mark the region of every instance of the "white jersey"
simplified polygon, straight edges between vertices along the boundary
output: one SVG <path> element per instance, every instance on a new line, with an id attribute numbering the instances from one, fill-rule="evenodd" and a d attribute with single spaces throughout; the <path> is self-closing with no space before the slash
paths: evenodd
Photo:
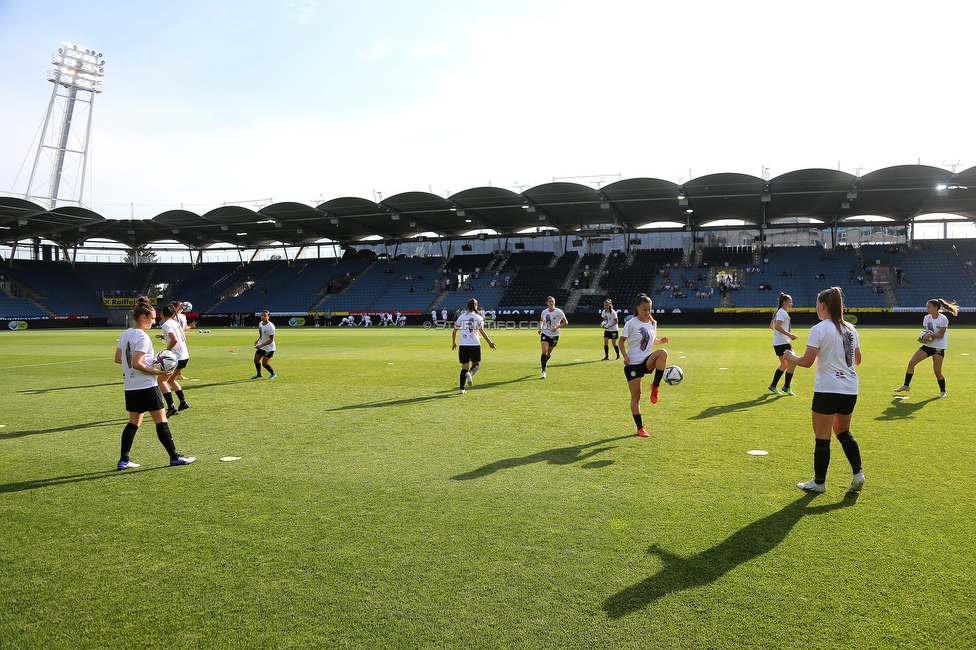
<path id="1" fill-rule="evenodd" d="M 559 337 L 558 330 L 551 329 L 559 325 L 565 317 L 564 312 L 558 308 L 554 308 L 551 312 L 547 308 L 542 311 L 540 319 L 542 334 L 552 338 Z"/>
<path id="2" fill-rule="evenodd" d="M 655 323 L 650 321 L 646 323 L 641 322 L 636 316 L 627 321 L 622 330 L 621 337 L 626 340 L 626 347 L 629 364 L 636 365 L 645 361 L 652 354 L 654 341 L 657 337 Z"/>
<path id="3" fill-rule="evenodd" d="M 175 318 L 164 321 L 162 325 L 162 331 L 164 338 L 165 345 L 168 347 L 171 334 L 176 339 L 177 343 L 171 350 L 176 355 L 179 360 L 189 359 L 188 348 L 186 342 L 184 331 Z"/>
<path id="4" fill-rule="evenodd" d="M 943 351 L 947 349 L 948 339 L 948 326 L 949 322 L 946 314 L 940 313 L 937 317 L 933 318 L 930 314 L 926 314 L 923 320 L 923 326 L 925 330 L 937 334 L 940 328 L 944 327 L 946 328 L 944 336 L 939 339 L 934 339 L 931 341 L 927 341 L 923 344 Z"/>
<path id="5" fill-rule="evenodd" d="M 457 318 L 455 322 L 455 328 L 459 331 L 458 346 L 480 346 L 479 331 L 484 325 L 484 318 L 477 313 L 467 312 Z"/>
<path id="6" fill-rule="evenodd" d="M 791 318 L 788 312 L 784 309 L 780 308 L 776 313 L 774 317 L 774 324 L 779 321 L 783 321 L 783 327 L 787 332 L 791 332 Z M 786 335 L 775 329 L 772 345 L 776 346 L 791 343 L 791 339 Z"/>
<path id="7" fill-rule="evenodd" d="M 619 330 L 618 315 L 616 310 L 611 309 L 600 311 L 604 329 L 609 332 L 615 332 Z"/>
<path id="8" fill-rule="evenodd" d="M 855 350 L 859 349 L 859 335 L 853 327 L 842 327 L 843 333 L 839 332 L 833 322 L 829 318 L 821 321 L 810 330 L 807 346 L 817 348 L 818 350 L 814 388 L 815 393 L 836 393 L 848 395 L 857 395 L 859 383 L 855 362 Z"/>
<path id="9" fill-rule="evenodd" d="M 143 329 L 129 328 L 120 337 L 118 347 L 122 352 L 122 361 L 124 381 L 124 390 L 129 391 L 151 388 L 157 385 L 157 380 L 155 375 L 148 374 L 132 366 L 132 360 L 135 352 L 140 351 L 146 354 L 146 365 L 151 365 L 155 357 L 152 340 Z"/>
<path id="10" fill-rule="evenodd" d="M 273 323 L 269 321 L 267 324 L 259 323 L 258 327 L 259 331 L 259 348 L 267 352 L 272 352 L 276 350 L 276 343 L 272 337 L 275 335 L 275 327 Z"/>

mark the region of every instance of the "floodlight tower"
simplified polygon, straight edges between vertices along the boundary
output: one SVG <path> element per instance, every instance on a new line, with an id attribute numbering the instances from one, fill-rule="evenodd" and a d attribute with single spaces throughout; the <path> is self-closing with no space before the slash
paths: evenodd
<path id="1" fill-rule="evenodd" d="M 59 199 L 60 187 L 65 174 L 66 157 L 68 159 L 68 168 L 74 172 L 74 184 L 70 186 L 73 193 L 72 198 L 63 200 L 79 206 L 82 204 L 92 121 L 92 107 L 95 94 L 101 93 L 104 70 L 103 54 L 75 45 L 63 42 L 57 53 L 52 55 L 53 70 L 48 72 L 48 79 L 54 86 L 42 130 L 25 198 L 46 201 L 49 210 L 54 209 Z M 83 135 L 70 139 L 72 122 L 77 104 L 83 104 L 79 109 L 80 116 L 87 110 L 87 119 Z M 45 183 L 42 179 L 46 175 L 37 173 L 43 156 L 50 164 L 49 180 Z M 60 131 L 49 130 L 52 118 L 60 110 Z M 35 178 L 39 179 L 35 186 Z"/>

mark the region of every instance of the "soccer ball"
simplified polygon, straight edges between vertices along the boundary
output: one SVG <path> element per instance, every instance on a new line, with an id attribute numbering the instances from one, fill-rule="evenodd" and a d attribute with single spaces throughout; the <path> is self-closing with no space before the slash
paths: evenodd
<path id="1" fill-rule="evenodd" d="M 675 365 L 670 365 L 664 371 L 663 379 L 666 383 L 672 386 L 678 385 L 683 381 L 684 375 L 682 369 Z"/>
<path id="2" fill-rule="evenodd" d="M 923 341 L 926 336 L 932 333 L 931 331 L 927 330 L 923 330 L 920 334 L 918 338 L 919 341 Z"/>
<path id="3" fill-rule="evenodd" d="M 191 302 L 187 301 L 183 301 L 182 303 L 183 311 L 186 312 L 192 312 L 193 307 Z"/>
<path id="4" fill-rule="evenodd" d="M 176 369 L 178 362 L 177 356 L 170 350 L 163 350 L 157 355 L 153 365 L 157 370 L 170 371 Z"/>

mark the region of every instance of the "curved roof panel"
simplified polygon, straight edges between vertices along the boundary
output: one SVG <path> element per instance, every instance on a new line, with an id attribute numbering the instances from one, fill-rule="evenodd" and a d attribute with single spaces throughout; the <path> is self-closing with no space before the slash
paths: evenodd
<path id="1" fill-rule="evenodd" d="M 603 187 L 599 193 L 606 199 L 600 204 L 604 212 L 610 211 L 608 223 L 619 224 L 629 229 L 633 229 L 657 222 L 668 222 L 687 223 L 689 218 L 687 213 L 688 205 L 680 186 L 672 182 L 649 178 L 626 179 Z"/>
<path id="2" fill-rule="evenodd" d="M 294 202 L 273 203 L 256 212 L 240 206 L 223 206 L 201 215 L 182 210 L 168 210 L 149 220 L 104 218 L 84 208 L 62 207 L 50 210 L 22 198 L 0 196 L 0 241 L 8 244 L 43 237 L 67 247 L 98 237 L 137 247 L 160 241 L 175 241 L 197 250 L 222 242 L 249 249 L 273 245 L 302 245 L 325 240 L 349 247 L 371 236 L 394 244 L 431 232 L 446 238 L 464 238 L 476 230 L 491 230 L 508 237 L 542 226 L 552 227 L 564 234 L 630 231 L 659 222 L 673 222 L 697 229 L 716 220 L 737 219 L 757 227 L 793 227 L 796 219 L 813 218 L 832 226 L 848 218 L 866 215 L 884 216 L 902 224 L 921 214 L 951 213 L 976 221 L 976 167 L 954 174 L 944 169 L 921 165 L 903 165 L 878 170 L 860 177 L 824 168 L 792 171 L 767 181 L 747 174 L 721 173 L 700 177 L 679 185 L 662 179 L 640 178 L 622 180 L 599 189 L 568 182 L 553 182 L 526 189 L 520 194 L 501 188 L 475 187 L 444 198 L 428 192 L 404 192 L 377 203 L 360 197 L 337 197 L 314 207 Z"/>

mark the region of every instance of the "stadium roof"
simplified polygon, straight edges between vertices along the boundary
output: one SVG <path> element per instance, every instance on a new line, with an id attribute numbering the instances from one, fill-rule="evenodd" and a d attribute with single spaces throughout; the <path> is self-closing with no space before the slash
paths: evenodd
<path id="1" fill-rule="evenodd" d="M 201 215 L 182 210 L 165 211 L 151 219 L 108 219 L 81 207 L 60 207 L 50 210 L 18 197 L 0 197 L 0 243 L 11 244 L 39 237 L 70 248 L 92 239 L 117 241 L 134 249 L 161 241 L 175 241 L 197 251 L 218 244 L 230 244 L 246 250 L 276 245 L 300 246 L 331 241 L 344 247 L 367 243 L 370 237 L 389 243 L 407 242 L 421 235 L 455 239 L 474 239 L 480 231 L 493 231 L 504 237 L 532 236 L 541 227 L 545 233 L 580 237 L 597 236 L 613 232 L 636 232 L 651 226 L 704 229 L 716 221 L 741 220 L 750 228 L 810 227 L 810 222 L 797 223 L 795 219 L 814 219 L 827 227 L 855 225 L 859 216 L 885 216 L 897 224 L 906 224 L 919 215 L 946 213 L 976 221 L 976 166 L 956 174 L 944 169 L 921 165 L 888 167 L 859 177 L 839 171 L 816 169 L 797 170 L 768 180 L 739 173 L 721 173 L 700 177 L 679 185 L 664 180 L 648 178 L 625 179 L 598 189 L 574 183 L 554 182 L 527 189 L 520 194 L 494 187 L 471 188 L 445 198 L 426 192 L 406 192 L 376 202 L 356 197 L 336 198 L 314 207 L 294 202 L 273 203 L 256 211 L 236 206 L 224 206 Z"/>

